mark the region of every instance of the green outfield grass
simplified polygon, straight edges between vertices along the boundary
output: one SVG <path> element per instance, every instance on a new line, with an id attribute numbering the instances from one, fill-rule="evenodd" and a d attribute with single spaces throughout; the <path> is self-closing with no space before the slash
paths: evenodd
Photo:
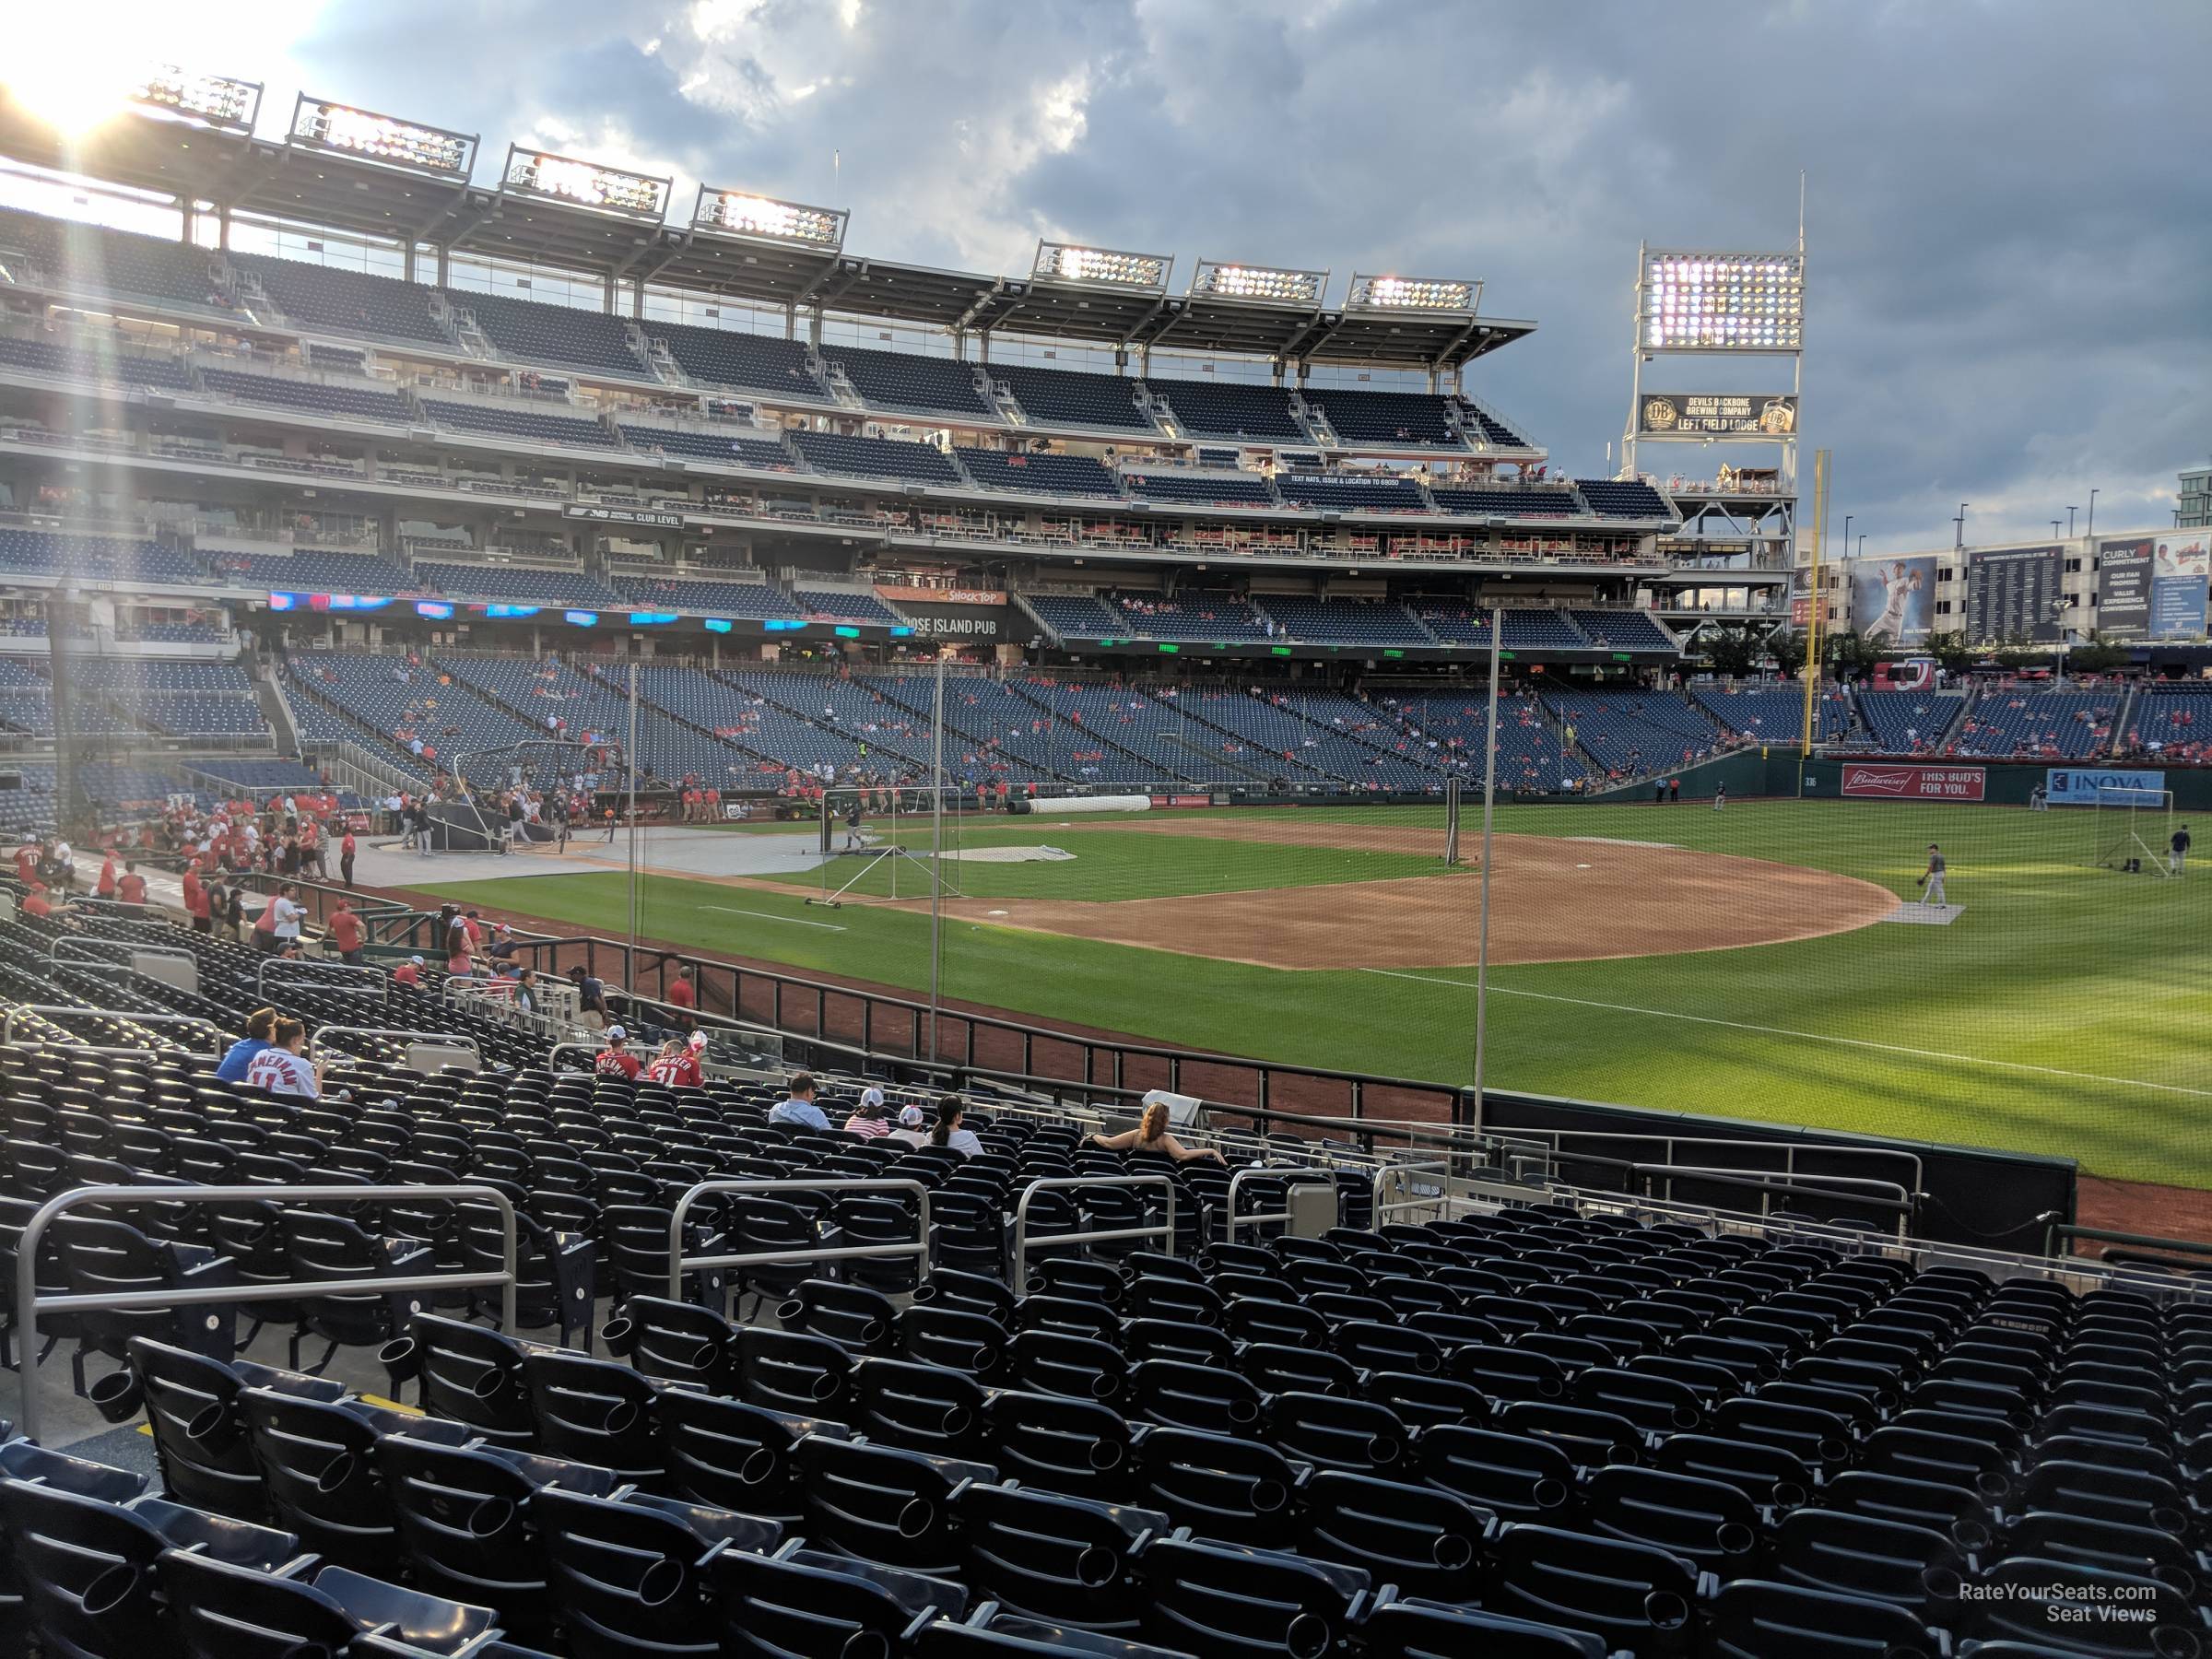
<path id="1" fill-rule="evenodd" d="M 1947 927 L 1877 925 L 1824 938 L 1724 951 L 1502 968 L 1491 974 L 1488 1080 L 1500 1088 L 2075 1156 L 2092 1172 L 2212 1186 L 2212 1054 L 2203 1015 L 2212 946 L 2212 869 L 2173 883 L 2087 867 L 2094 814 L 1883 803 L 1761 802 L 1728 807 L 1501 807 L 1500 832 L 1647 841 L 1831 870 L 1909 894 L 1931 839 L 1945 844 L 1959 920 Z M 1325 1066 L 1464 1082 L 1472 1073 L 1475 971 L 1282 971 L 963 923 L 947 926 L 942 983 L 948 997 L 1190 1045 Z M 965 845 L 1050 843 L 1078 853 L 1069 864 L 962 865 L 969 895 L 1114 900 L 1277 887 L 1294 908 L 1301 887 L 1441 871 L 1436 861 L 1407 854 L 1215 841 L 1133 830 L 1107 819 L 1061 826 L 1048 816 L 967 826 Z M 641 886 L 641 932 L 653 937 L 920 991 L 928 983 L 928 916 L 856 905 L 832 912 L 804 904 L 813 880 L 781 890 L 650 877 Z M 629 925 L 626 877 L 611 873 L 440 885 L 429 891 L 620 935 Z M 1242 815 L 1355 826 L 1441 823 L 1441 808 L 1340 808 Z M 1440 878 L 1433 925 L 1473 929 L 1479 884 L 1463 874 Z M 1747 873 L 1741 903 L 1762 904 L 1755 867 Z"/>

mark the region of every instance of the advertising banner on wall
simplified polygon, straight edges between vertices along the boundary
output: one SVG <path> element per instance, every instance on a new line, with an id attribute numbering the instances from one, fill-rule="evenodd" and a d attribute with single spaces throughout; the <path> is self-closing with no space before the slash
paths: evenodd
<path id="1" fill-rule="evenodd" d="M 2171 533 L 2155 537 L 2149 610 L 2149 636 L 2154 639 L 2167 640 L 2200 637 L 2207 632 L 2207 594 L 2212 585 L 2212 535 L 2202 530 Z"/>
<path id="2" fill-rule="evenodd" d="M 1840 793 L 1846 796 L 1918 801 L 1949 801 L 1978 802 L 1983 799 L 1986 773 L 1983 768 L 1907 765 L 1849 764 L 1844 767 Z"/>
<path id="3" fill-rule="evenodd" d="M 1905 648 L 1924 644 L 1932 628 L 1937 561 L 1933 555 L 1908 558 L 1849 560 L 1849 628 L 1867 641 Z"/>
<path id="4" fill-rule="evenodd" d="M 1674 434 L 1700 437 L 1787 437 L 1796 432 L 1798 399 L 1794 394 L 1644 394 L 1639 406 L 1640 431 L 1645 435 L 1663 436 Z"/>
<path id="5" fill-rule="evenodd" d="M 2031 547 L 1974 550 L 1967 556 L 1966 635 L 1970 643 L 1982 644 L 2013 641 L 2055 642 L 2064 635 L 2064 549 L 2053 545 Z"/>
<path id="6" fill-rule="evenodd" d="M 2133 536 L 2100 540 L 2098 545 L 2098 600 L 2095 623 L 2100 636 L 2108 641 L 2141 640 L 2149 629 L 2153 572 L 2154 536 Z"/>
<path id="7" fill-rule="evenodd" d="M 2075 768 L 2054 768 L 2046 770 L 2045 796 L 2052 806 L 2094 806 L 2106 791 L 2160 791 L 2166 788 L 2162 771 Z"/>

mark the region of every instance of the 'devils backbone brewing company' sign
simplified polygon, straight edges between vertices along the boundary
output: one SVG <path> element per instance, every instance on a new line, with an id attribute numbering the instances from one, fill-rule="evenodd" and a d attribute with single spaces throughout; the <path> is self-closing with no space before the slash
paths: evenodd
<path id="1" fill-rule="evenodd" d="M 1645 394 L 1639 406 L 1639 429 L 1644 435 L 1705 437 L 1789 437 L 1797 430 L 1797 397 L 1793 394 Z"/>

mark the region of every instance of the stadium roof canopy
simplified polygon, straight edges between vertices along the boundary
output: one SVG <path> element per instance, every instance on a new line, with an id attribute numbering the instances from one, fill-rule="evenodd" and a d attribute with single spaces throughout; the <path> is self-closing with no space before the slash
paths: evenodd
<path id="1" fill-rule="evenodd" d="M 457 170 L 388 164 L 294 136 L 283 142 L 254 136 L 246 126 L 133 109 L 80 135 L 66 135 L 0 90 L 0 154 L 24 163 L 255 217 L 298 221 L 371 238 L 576 271 L 770 306 L 793 306 L 970 332 L 1002 330 L 1099 345 L 1297 359 L 1317 363 L 1449 371 L 1535 331 L 1535 323 L 1488 317 L 1470 310 L 1370 310 L 941 270 L 855 255 L 841 247 L 667 223 L 666 181 L 641 181 L 660 187 L 657 211 L 612 208 L 472 182 L 477 139 L 451 133 Z"/>

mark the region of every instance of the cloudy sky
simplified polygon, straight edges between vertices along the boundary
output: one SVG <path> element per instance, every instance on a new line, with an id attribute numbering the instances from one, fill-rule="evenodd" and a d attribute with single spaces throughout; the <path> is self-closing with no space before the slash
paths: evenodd
<path id="1" fill-rule="evenodd" d="M 1469 385 L 1547 441 L 1561 467 L 1597 473 L 1625 420 L 1636 245 L 1786 246 L 1796 230 L 1799 171 L 1809 179 L 1805 440 L 1834 451 L 1833 532 L 1850 512 L 1871 553 L 1947 544 L 1962 500 L 1971 540 L 2038 535 L 2096 487 L 2100 527 L 2170 524 L 2175 469 L 2212 456 L 2212 8 L 2201 1 L 1676 0 L 1668 5 L 1499 6 L 1459 0 L 233 0 L 222 6 L 90 4 L 40 9 L 56 31 L 18 59 L 80 55 L 88 21 L 195 65 L 265 80 L 265 128 L 279 130 L 300 89 L 484 135 L 488 173 L 510 137 L 677 176 L 679 203 L 700 179 L 851 208 L 853 252 L 990 272 L 1025 272 L 1040 235 L 1177 253 L 1180 281 L 1199 255 L 1334 268 L 1334 299 L 1353 269 L 1484 277 L 1486 311 L 1538 321 L 1540 333 L 1470 371 Z M 1787 365 L 1672 359 L 1652 368 L 1656 389 L 1774 390 Z"/>

